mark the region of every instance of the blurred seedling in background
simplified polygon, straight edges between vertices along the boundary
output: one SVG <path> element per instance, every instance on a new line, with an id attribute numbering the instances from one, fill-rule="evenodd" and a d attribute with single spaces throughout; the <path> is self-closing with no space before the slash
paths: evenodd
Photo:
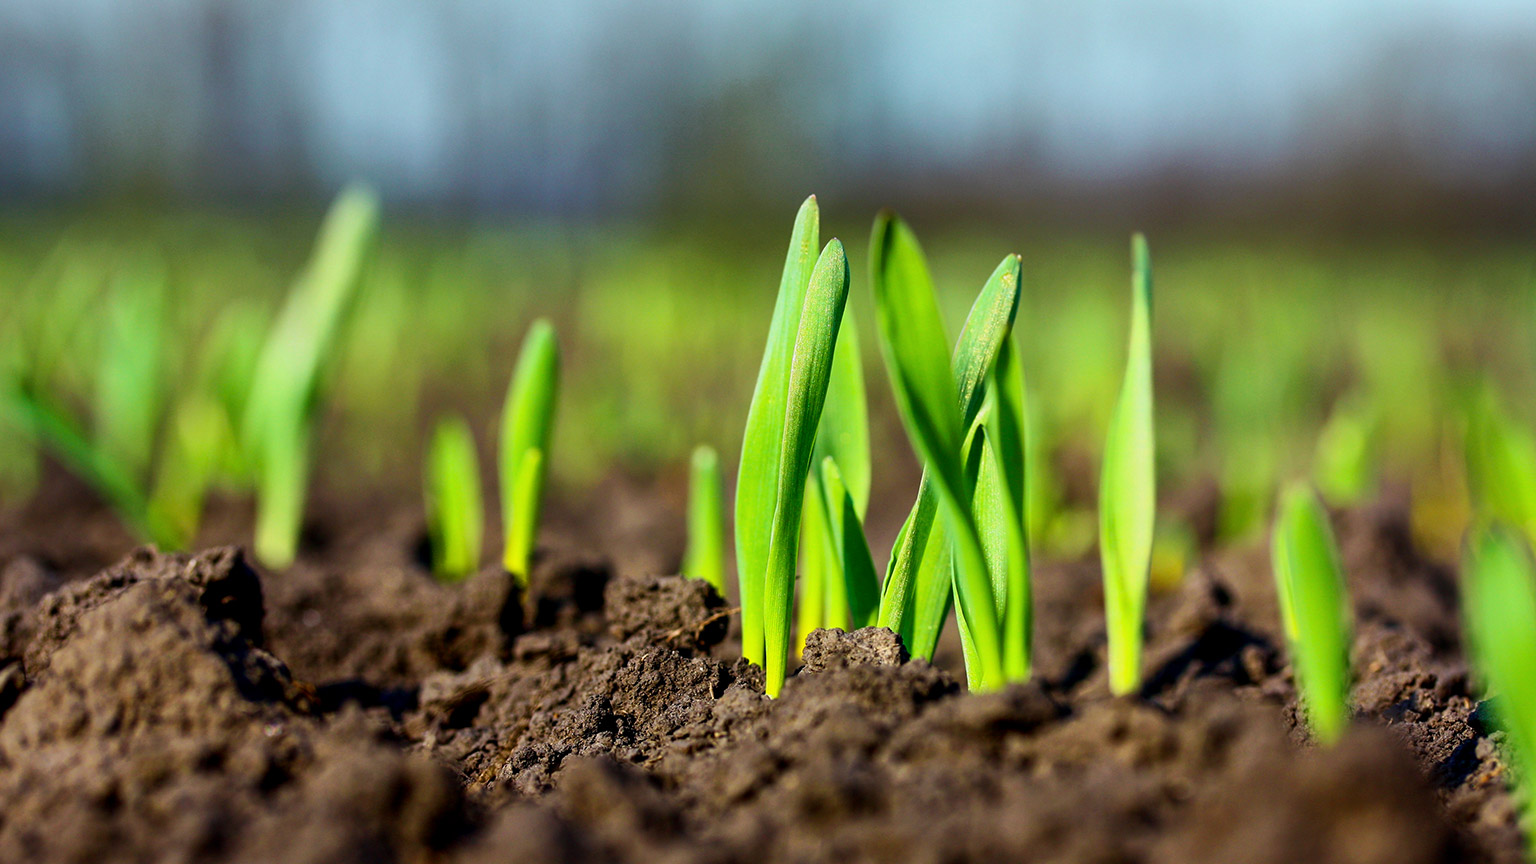
<path id="1" fill-rule="evenodd" d="M 281 569 L 291 565 L 297 552 L 311 468 L 313 437 L 327 371 L 345 319 L 351 307 L 363 265 L 378 229 L 378 202 L 371 192 L 353 187 L 340 194 L 323 223 L 312 259 L 295 285 L 269 333 L 255 367 L 240 424 L 241 440 L 254 474 L 257 503 L 254 549 L 258 558 L 269 567 Z"/>
<path id="2" fill-rule="evenodd" d="M 1322 744 L 1332 744 L 1342 735 L 1349 722 L 1349 686 L 1350 614 L 1340 557 L 1326 511 L 1311 489 L 1300 483 L 1287 487 L 1281 498 L 1272 538 L 1272 563 L 1281 617 L 1303 711 L 1312 734 Z"/>
<path id="3" fill-rule="evenodd" d="M 431 438 L 425 462 L 424 489 L 433 574 L 441 581 L 457 582 L 473 574 L 479 566 L 484 526 L 484 515 L 478 462 L 473 435 L 469 426 L 461 417 L 439 422 Z"/>
<path id="4" fill-rule="evenodd" d="M 689 489 L 687 507 L 687 546 L 681 569 L 682 575 L 707 581 L 721 596 L 725 595 L 724 557 L 723 488 L 718 455 L 714 449 L 706 445 L 699 445 L 693 452 L 690 460 Z"/>
<path id="5" fill-rule="evenodd" d="M 535 548 L 548 469 L 550 443 L 560 377 L 560 355 L 553 327 L 547 320 L 539 319 L 530 326 L 514 368 L 502 416 L 499 467 L 502 508 L 505 569 L 526 587 Z"/>
<path id="6" fill-rule="evenodd" d="M 1132 315 L 1125 375 L 1105 447 L 1100 489 L 1100 545 L 1105 597 L 1110 691 L 1121 695 L 1133 692 L 1139 685 L 1144 616 L 1154 534 L 1156 500 L 1154 454 L 1153 380 L 1151 347 L 1152 277 L 1146 239 L 1137 234 L 1133 241 Z"/>

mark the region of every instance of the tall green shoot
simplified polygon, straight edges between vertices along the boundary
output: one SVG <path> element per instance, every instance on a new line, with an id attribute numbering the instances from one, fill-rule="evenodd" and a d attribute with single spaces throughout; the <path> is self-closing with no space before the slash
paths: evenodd
<path id="1" fill-rule="evenodd" d="M 501 487 L 505 569 L 526 586 L 536 542 L 548 465 L 548 456 L 559 382 L 559 350 L 552 325 L 546 319 L 538 319 L 529 328 L 513 372 L 502 416 L 499 471 Z"/>
<path id="2" fill-rule="evenodd" d="M 377 230 L 378 204 L 371 192 L 353 186 L 339 196 L 324 219 L 311 260 L 295 284 L 258 357 L 242 420 L 242 442 L 256 473 L 257 507 L 254 549 L 258 558 L 269 567 L 286 568 L 295 558 L 307 490 L 312 429 L 316 418 L 323 375 L 360 279 L 361 268 Z"/>
<path id="3" fill-rule="evenodd" d="M 783 413 L 777 425 L 779 445 L 775 454 L 754 453 L 754 459 L 776 454 L 775 492 L 769 525 L 768 555 L 762 581 L 761 602 L 767 694 L 777 696 L 785 680 L 792 633 L 793 596 L 806 475 L 810 465 L 816 432 L 828 388 L 836 340 L 846 302 L 849 278 L 846 256 L 841 242 L 834 239 L 821 251 L 805 292 L 782 392 Z M 754 514 L 753 521 L 760 525 L 762 514 Z"/>
<path id="4" fill-rule="evenodd" d="M 1283 625 L 1308 726 L 1319 743 L 1332 744 L 1341 736 L 1349 721 L 1349 661 L 1350 631 L 1348 602 L 1338 548 L 1324 508 L 1310 488 L 1300 482 L 1288 488 L 1281 499 L 1272 538 L 1272 564 Z"/>
<path id="5" fill-rule="evenodd" d="M 861 525 L 867 507 L 872 474 L 865 389 L 857 328 L 852 314 L 845 314 L 838 336 L 831 375 L 806 487 L 801 536 L 802 570 L 798 627 L 799 643 L 816 627 L 862 627 L 874 622 L 860 602 L 872 592 L 878 596 L 878 575 L 873 576 L 873 584 L 865 584 L 866 574 L 849 572 L 843 565 L 844 554 L 861 557 L 855 546 L 865 542 L 863 557 L 869 556 Z M 829 490 L 824 483 L 824 464 L 830 459 L 844 491 Z M 853 507 L 854 520 L 843 519 L 844 496 Z"/>
<path id="6" fill-rule="evenodd" d="M 687 506 L 687 546 L 682 566 L 682 575 L 704 580 L 725 596 L 724 571 L 723 489 L 718 456 L 714 448 L 700 444 L 693 452 L 690 462 L 689 491 Z"/>
<path id="7" fill-rule="evenodd" d="M 1536 574 L 1527 544 L 1515 533 L 1498 525 L 1476 530 L 1464 563 L 1463 600 L 1472 657 L 1498 726 L 1505 732 L 1520 785 L 1529 860 L 1536 860 L 1536 764 Z"/>
<path id="8" fill-rule="evenodd" d="M 784 423 L 790 367 L 819 243 L 819 209 L 814 195 L 806 199 L 797 212 L 763 355 L 748 412 L 740 456 L 734 506 L 735 545 L 742 616 L 743 657 L 761 666 L 767 663 L 763 598 L 765 589 L 771 533 L 779 486 L 780 454 L 784 447 Z"/>
<path id="9" fill-rule="evenodd" d="M 1139 686 L 1143 623 L 1155 519 L 1154 419 L 1151 337 L 1152 287 L 1150 260 L 1145 238 L 1138 233 L 1133 239 L 1132 317 L 1125 376 L 1111 421 L 1103 459 L 1100 492 L 1100 548 L 1105 594 L 1108 646 L 1108 672 L 1111 692 L 1120 695 L 1131 693 Z"/>
<path id="10" fill-rule="evenodd" d="M 473 574 L 479 566 L 484 526 L 484 514 L 478 463 L 473 435 L 469 426 L 461 417 L 439 422 L 429 442 L 424 475 L 424 490 L 434 576 L 443 582 L 457 582 Z"/>
<path id="11" fill-rule="evenodd" d="M 947 338 L 925 258 L 914 234 L 895 214 L 884 210 L 876 219 L 871 246 L 872 272 L 881 346 L 902 422 L 926 472 L 918 504 L 899 536 L 881 602 L 881 623 L 911 632 L 924 615 L 932 619 L 947 600 L 948 591 L 937 590 L 932 573 L 942 573 L 942 549 L 929 549 L 935 527 L 930 513 L 941 513 L 952 556 L 950 579 L 967 654 L 967 674 L 974 689 L 994 689 L 1004 682 L 1003 651 L 997 593 L 988 571 L 981 535 L 972 508 L 974 482 L 967 479 L 964 444 L 985 396 L 983 384 L 1012 325 L 1018 302 L 1018 257 L 1009 255 L 994 273 L 974 305 L 951 366 Z M 935 562 L 935 569 L 924 571 L 925 558 Z"/>

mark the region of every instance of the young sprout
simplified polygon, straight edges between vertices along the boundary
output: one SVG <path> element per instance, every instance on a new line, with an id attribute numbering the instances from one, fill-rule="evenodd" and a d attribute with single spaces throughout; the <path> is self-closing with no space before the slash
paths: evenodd
<path id="1" fill-rule="evenodd" d="M 92 415 L 94 444 L 133 476 L 145 477 L 150 469 L 165 394 L 163 381 L 167 308 L 163 273 L 153 265 L 143 264 L 116 280 L 107 300 L 95 386 L 95 409 Z"/>
<path id="2" fill-rule="evenodd" d="M 1357 504 L 1370 494 L 1376 481 L 1378 422 L 1363 397 L 1356 396 L 1339 400 L 1323 428 L 1316 447 L 1313 475 L 1319 490 L 1329 502 L 1337 506 Z"/>
<path id="3" fill-rule="evenodd" d="M 1536 437 L 1510 420 L 1501 409 L 1490 388 L 1484 389 L 1467 408 L 1465 440 L 1466 473 L 1472 499 L 1479 516 L 1515 527 L 1523 532 L 1528 543 L 1536 542 Z"/>
<path id="4" fill-rule="evenodd" d="M 687 510 L 688 543 L 682 567 L 682 575 L 705 580 L 723 596 L 725 592 L 724 574 L 723 501 L 722 482 L 718 457 L 714 448 L 700 444 L 693 452 L 690 462 L 689 491 Z"/>
<path id="5" fill-rule="evenodd" d="M 1473 658 L 1498 727 L 1504 731 L 1520 783 L 1529 858 L 1536 861 L 1536 784 L 1531 780 L 1536 769 L 1536 577 L 1527 544 L 1514 532 L 1498 526 L 1476 530 L 1464 564 L 1463 601 Z"/>
<path id="6" fill-rule="evenodd" d="M 736 500 L 736 531 L 743 610 L 744 655 L 765 667 L 768 695 L 777 696 L 785 679 L 791 637 L 793 594 L 805 485 L 815 438 L 829 384 L 834 351 L 846 301 L 849 276 L 846 258 L 841 241 L 829 241 L 808 273 L 803 266 L 820 230 L 814 197 L 803 204 L 793 232 L 790 251 L 745 432 Z"/>
<path id="7" fill-rule="evenodd" d="M 773 515 L 778 495 L 779 456 L 785 442 L 784 416 L 790 364 L 819 243 L 819 209 L 814 195 L 805 200 L 797 212 L 763 355 L 748 412 L 740 456 L 734 506 L 734 531 L 742 620 L 743 656 L 751 662 L 764 666 L 766 646 L 763 601 Z"/>
<path id="8" fill-rule="evenodd" d="M 1349 721 L 1349 657 L 1350 632 L 1348 604 L 1338 550 L 1325 510 L 1311 489 L 1299 483 L 1286 490 L 1280 503 L 1272 539 L 1272 563 L 1283 626 L 1309 728 L 1320 743 L 1332 744 L 1341 736 Z"/>
<path id="9" fill-rule="evenodd" d="M 358 284 L 363 261 L 371 245 L 378 223 L 378 204 L 371 192 L 353 187 L 341 193 L 324 220 L 311 261 L 294 286 L 257 360 L 242 420 L 242 442 L 256 475 L 257 507 L 254 549 L 258 558 L 268 566 L 281 569 L 290 565 L 296 554 L 307 487 L 311 439 L 324 372 Z"/>
<path id="10" fill-rule="evenodd" d="M 1029 552 L 1027 414 L 1024 380 L 1021 359 L 1012 335 L 1002 345 L 988 385 L 989 408 L 984 410 L 987 449 L 980 477 L 985 483 L 987 506 L 977 511 L 978 522 L 988 546 L 998 551 L 992 557 L 1001 559 L 993 570 L 994 583 L 1002 581 L 1005 674 L 1010 681 L 1027 680 L 1031 671 L 1032 595 Z"/>
<path id="11" fill-rule="evenodd" d="M 811 505 L 825 527 L 823 558 L 831 564 L 832 577 L 826 585 L 825 614 L 829 626 L 867 627 L 873 624 L 878 613 L 879 595 L 879 579 L 863 529 L 858 504 L 834 458 L 829 455 L 824 458 L 816 472 L 817 500 Z"/>
<path id="12" fill-rule="evenodd" d="M 952 589 L 966 657 L 967 676 L 973 689 L 999 688 L 1005 679 L 1000 619 L 1007 605 L 1002 589 L 990 576 L 972 502 L 975 480 L 967 476 L 967 441 L 986 394 L 983 385 L 1011 328 L 1018 304 L 1019 258 L 1008 255 L 982 289 L 950 362 L 947 339 L 925 258 L 913 232 L 894 214 L 886 210 L 877 217 L 871 244 L 872 272 L 881 347 L 903 424 L 925 470 L 917 505 L 900 532 L 881 599 L 880 622 L 927 651 L 930 631 L 935 639 Z"/>
<path id="13" fill-rule="evenodd" d="M 1100 548 L 1106 605 L 1109 685 L 1116 695 L 1130 694 L 1139 686 L 1143 622 L 1155 520 L 1155 483 L 1152 362 L 1151 349 L 1152 279 L 1146 239 L 1138 233 L 1133 239 L 1132 320 L 1124 381 L 1111 421 L 1103 459 L 1100 493 Z"/>
<path id="14" fill-rule="evenodd" d="M 439 422 L 431 438 L 425 464 L 424 488 L 433 572 L 441 582 L 457 582 L 473 574 L 479 567 L 484 519 L 478 462 L 473 435 L 467 422 L 458 417 Z"/>
<path id="15" fill-rule="evenodd" d="M 850 594 L 878 596 L 878 574 L 871 584 L 861 584 L 866 576 L 850 574 L 843 566 L 844 551 L 858 558 L 859 552 L 847 548 L 863 541 L 862 520 L 867 507 L 872 474 L 865 390 L 857 328 L 852 314 L 845 314 L 839 331 L 831 375 L 806 486 L 801 535 L 802 570 L 797 644 L 802 644 L 811 630 L 820 627 L 861 627 L 873 622 L 850 612 Z M 823 464 L 830 459 L 853 506 L 854 524 L 842 518 L 843 495 L 825 489 Z M 829 522 L 828 513 L 838 514 L 836 529 Z M 862 557 L 869 557 L 867 542 Z"/>
<path id="16" fill-rule="evenodd" d="M 559 381 L 559 350 L 552 325 L 546 319 L 538 319 L 530 326 L 514 369 L 502 417 L 499 464 L 504 530 L 504 568 L 526 586 L 536 542 L 548 461 L 548 455 Z"/>

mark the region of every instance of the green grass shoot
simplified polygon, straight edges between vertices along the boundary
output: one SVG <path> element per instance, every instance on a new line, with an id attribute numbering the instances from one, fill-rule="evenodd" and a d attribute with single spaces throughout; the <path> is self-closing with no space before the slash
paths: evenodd
<path id="1" fill-rule="evenodd" d="M 702 579 L 714 587 L 723 597 L 725 593 L 724 567 L 723 488 L 718 456 L 715 450 L 707 445 L 699 445 L 694 450 L 690 461 L 689 492 L 687 507 L 687 546 L 682 566 L 682 574 L 688 577 Z"/>
<path id="2" fill-rule="evenodd" d="M 1506 735 L 1516 771 L 1510 773 L 1519 779 L 1529 859 L 1536 860 L 1536 785 L 1532 779 L 1536 764 L 1536 575 L 1528 547 L 1519 534 L 1496 524 L 1476 530 L 1467 550 L 1463 571 L 1463 604 L 1474 665 L 1498 725 Z"/>
<path id="3" fill-rule="evenodd" d="M 942 620 L 941 609 L 952 586 L 967 656 L 967 675 L 973 689 L 994 689 L 1004 682 L 1003 651 L 998 592 L 989 574 L 981 537 L 972 509 L 973 483 L 967 481 L 964 444 L 985 397 L 983 384 L 1010 330 L 1018 306 L 1018 256 L 1008 256 L 981 290 L 950 363 L 948 341 L 924 255 L 913 232 L 895 214 L 884 210 L 876 219 L 871 245 L 872 272 L 881 347 L 903 425 L 923 465 L 925 479 L 916 508 L 898 538 L 881 603 L 881 623 L 908 637 L 924 618 Z M 952 561 L 944 569 L 942 549 L 927 549 L 934 541 L 933 512 L 941 512 Z M 934 570 L 925 571 L 924 562 L 932 562 Z"/>
<path id="4" fill-rule="evenodd" d="M 853 628 L 867 625 L 850 612 L 850 593 L 867 593 L 871 587 L 863 583 L 864 574 L 852 575 L 842 566 L 845 552 L 859 558 L 859 552 L 846 548 L 863 540 L 862 522 L 867 506 L 872 475 L 866 397 L 857 327 L 852 314 L 845 314 L 839 332 L 828 389 L 816 436 L 815 447 L 806 486 L 801 538 L 802 566 L 797 644 L 802 644 L 811 630 L 820 627 Z M 856 524 L 844 521 L 842 495 L 825 489 L 823 466 L 830 459 L 852 505 Z M 837 515 L 837 527 L 829 521 L 829 514 Z M 878 596 L 878 574 L 872 587 Z M 860 584 L 849 584 L 850 577 L 860 580 Z M 868 557 L 867 543 L 862 557 Z"/>
<path id="5" fill-rule="evenodd" d="M 1282 620 L 1300 698 L 1311 733 L 1321 744 L 1333 744 L 1342 734 L 1349 723 L 1349 659 L 1350 641 L 1349 606 L 1338 549 L 1325 509 L 1310 488 L 1299 483 L 1287 488 L 1280 502 L 1272 539 L 1272 563 Z"/>
<path id="6" fill-rule="evenodd" d="M 440 421 L 431 437 L 425 462 L 424 483 L 425 501 L 434 575 L 442 582 L 458 582 L 473 574 L 479 567 L 484 526 L 484 514 L 478 462 L 473 434 L 468 424 L 461 417 Z"/>
<path id="7" fill-rule="evenodd" d="M 1124 381 L 1111 421 L 1103 459 L 1100 492 L 1100 548 L 1106 607 L 1109 685 L 1112 692 L 1123 696 L 1139 687 L 1143 624 L 1155 518 L 1154 415 L 1151 341 L 1152 283 L 1150 260 L 1145 238 L 1138 233 L 1133 239 L 1132 317 Z"/>
<path id="8" fill-rule="evenodd" d="M 358 284 L 363 262 L 372 244 L 378 224 L 378 202 L 371 192 L 355 187 L 344 191 L 332 206 L 320 230 L 313 256 L 292 290 L 263 347 L 254 370 L 241 426 L 243 445 L 256 473 L 257 505 L 254 551 L 263 564 L 281 570 L 295 559 L 307 490 L 312 432 L 325 371 Z"/>
<path id="9" fill-rule="evenodd" d="M 791 642 L 794 589 L 806 478 L 811 462 L 817 429 L 831 375 L 837 336 L 845 307 L 850 278 L 846 255 L 840 240 L 833 239 L 823 249 L 809 280 L 792 350 L 783 402 L 784 411 L 780 426 L 782 443 L 777 457 L 777 487 L 770 524 L 770 540 L 762 594 L 766 687 L 768 695 L 777 697 L 786 675 Z"/>
<path id="10" fill-rule="evenodd" d="M 1001 579 L 1004 601 L 1002 618 L 1005 674 L 1010 681 L 1026 680 L 1031 672 L 1032 598 L 1029 545 L 1026 392 L 1020 354 L 1011 335 L 1002 345 L 988 385 L 989 408 L 984 411 L 987 433 L 986 469 L 981 476 L 989 479 L 996 489 L 989 489 L 990 506 L 977 510 L 978 524 L 991 547 L 1004 553 L 993 573 L 994 585 Z"/>
<path id="11" fill-rule="evenodd" d="M 141 263 L 116 279 L 107 299 L 95 384 L 95 407 L 92 413 L 94 445 L 136 477 L 146 476 L 152 463 L 165 393 L 164 370 L 167 306 L 164 275 L 155 264 Z"/>
<path id="12" fill-rule="evenodd" d="M 499 458 L 504 544 L 503 566 L 526 586 L 536 544 L 548 464 L 548 456 L 560 378 L 560 355 L 553 327 L 547 320 L 539 319 L 531 325 L 524 341 L 512 375 L 502 417 Z"/>
<path id="13" fill-rule="evenodd" d="M 763 598 L 768 564 L 771 530 L 779 488 L 780 454 L 784 446 L 784 425 L 790 367 L 806 296 L 819 245 L 819 208 L 813 195 L 800 206 L 794 224 L 762 358 L 747 416 L 740 456 L 734 506 L 734 531 L 742 620 L 742 652 L 747 661 L 766 666 L 766 648 Z"/>
<path id="14" fill-rule="evenodd" d="M 833 456 L 825 457 L 816 473 L 818 497 L 815 505 L 827 530 L 824 536 L 826 559 L 834 565 L 833 575 L 826 586 L 825 605 L 825 626 L 862 628 L 874 624 L 879 610 L 879 578 L 862 525 L 859 505 Z"/>
<path id="15" fill-rule="evenodd" d="M 815 242 L 819 220 L 813 199 L 808 199 L 797 218 L 789 255 L 744 438 L 737 502 L 738 563 L 743 604 L 744 637 L 757 653 L 766 674 L 768 695 L 777 696 L 785 678 L 791 640 L 793 596 L 807 474 L 832 372 L 833 358 L 847 297 L 849 273 L 843 245 L 835 239 L 827 244 L 801 286 L 801 245 Z M 751 614 L 754 632 L 746 633 L 749 604 L 758 606 Z M 764 557 L 760 539 L 768 540 Z"/>
<path id="16" fill-rule="evenodd" d="M 1498 403 L 1491 389 L 1483 387 L 1466 407 L 1464 442 L 1467 484 L 1475 510 L 1482 518 L 1512 526 L 1523 532 L 1527 543 L 1536 543 L 1536 436 L 1510 419 Z"/>

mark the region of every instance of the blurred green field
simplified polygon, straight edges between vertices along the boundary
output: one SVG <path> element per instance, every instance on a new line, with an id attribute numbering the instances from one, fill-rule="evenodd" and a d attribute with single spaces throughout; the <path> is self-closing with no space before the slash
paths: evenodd
<path id="1" fill-rule="evenodd" d="M 547 315 L 559 333 L 565 364 L 551 467 L 556 493 L 576 497 L 610 472 L 682 474 L 693 445 L 709 442 L 732 468 L 783 262 L 783 225 L 557 225 L 411 220 L 387 212 L 331 375 L 314 482 L 329 489 L 418 500 L 424 440 L 437 417 L 456 412 L 469 416 L 486 464 L 517 344 L 532 319 Z M 1531 421 L 1536 347 L 1530 340 L 1536 248 L 1507 241 L 1244 237 L 1185 231 L 1169 237 L 1147 225 L 1156 271 L 1158 473 L 1165 500 L 1212 488 L 1219 492 L 1215 531 L 1222 540 L 1250 537 L 1264 526 L 1279 481 L 1309 472 L 1338 504 L 1373 497 L 1381 480 L 1410 485 L 1418 530 L 1439 550 L 1452 551 L 1466 521 L 1459 406 L 1488 381 L 1515 417 Z M 114 326 L 134 326 L 128 298 L 151 284 L 166 335 L 155 363 L 161 409 L 147 415 L 163 427 L 166 407 L 186 388 L 218 387 L 216 366 L 255 346 L 309 254 L 321 213 L 249 215 L 189 210 L 96 208 L 0 216 L 0 360 L 28 371 L 88 429 L 101 427 L 98 387 Z M 1071 554 L 1091 544 L 1096 465 L 1124 361 L 1129 237 L 1090 233 L 1060 234 L 914 219 L 943 294 L 951 335 L 999 256 L 1013 250 L 1024 256 L 1024 293 L 1018 324 L 1032 414 L 1032 515 L 1038 543 Z M 915 465 L 893 416 L 885 374 L 873 338 L 864 340 L 876 455 L 876 509 L 904 512 L 915 489 Z M 852 309 L 865 333 L 874 333 L 866 262 L 868 225 L 832 204 L 828 236 L 843 236 L 853 264 Z M 12 507 L 27 499 L 39 481 L 38 455 L 23 437 L 0 430 L 0 502 Z"/>

